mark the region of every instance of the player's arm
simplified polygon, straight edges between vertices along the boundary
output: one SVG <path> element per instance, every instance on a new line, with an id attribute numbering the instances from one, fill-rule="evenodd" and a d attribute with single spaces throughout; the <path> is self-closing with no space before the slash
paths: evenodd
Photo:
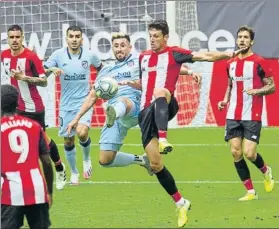
<path id="1" fill-rule="evenodd" d="M 47 144 L 45 133 L 44 133 L 42 129 L 40 132 L 39 149 L 39 156 L 42 163 L 43 170 L 47 186 L 48 194 L 51 196 L 53 192 L 53 173 L 52 164 L 50 158 L 49 152 L 49 148 Z"/>
<path id="2" fill-rule="evenodd" d="M 46 73 L 47 77 L 51 75 L 52 73 L 56 76 L 61 76 L 59 75 L 64 74 L 63 70 L 59 68 L 58 69 L 59 58 L 58 51 L 55 51 L 55 52 L 51 54 L 51 55 L 44 64 L 44 69 Z"/>
<path id="3" fill-rule="evenodd" d="M 218 109 L 221 110 L 229 103 L 231 97 L 232 85 L 232 81 L 229 76 L 229 72 L 227 68 L 228 80 L 228 84 L 223 100 L 218 102 Z"/>
<path id="4" fill-rule="evenodd" d="M 90 63 L 96 70 L 97 74 L 100 72 L 103 67 L 103 63 L 101 61 L 96 55 L 92 54 L 90 60 L 91 63 Z"/>
<path id="5" fill-rule="evenodd" d="M 92 88 L 89 93 L 84 102 L 80 110 L 73 120 L 68 124 L 67 128 L 67 132 L 70 136 L 71 131 L 77 127 L 78 122 L 83 115 L 93 106 L 98 99 L 94 88 Z"/>
<path id="6" fill-rule="evenodd" d="M 192 61 L 204 61 L 213 62 L 219 60 L 225 59 L 229 59 L 234 57 L 236 56 L 241 52 L 248 48 L 241 48 L 243 49 L 239 49 L 233 52 L 221 52 L 217 51 L 199 52 L 192 52 Z"/>
<path id="7" fill-rule="evenodd" d="M 248 88 L 243 91 L 250 95 L 257 95 L 262 96 L 271 94 L 275 92 L 275 85 L 271 70 L 267 65 L 267 64 L 266 60 L 263 60 L 259 63 L 257 63 L 257 72 L 259 76 L 260 76 L 262 80 L 264 85 L 263 87 L 258 89 Z"/>
<path id="8" fill-rule="evenodd" d="M 32 76 L 25 75 L 25 74 L 19 66 L 17 70 L 13 69 L 11 71 L 11 77 L 13 77 L 17 80 L 20 80 L 26 82 L 26 83 L 38 86 L 45 87 L 47 86 L 47 78 L 45 74 L 45 70 L 44 69 L 41 61 L 35 53 L 31 53 L 33 54 L 30 54 L 30 67 L 32 72 Z"/>
<path id="9" fill-rule="evenodd" d="M 199 85 L 201 82 L 202 78 L 200 74 L 196 72 L 195 72 L 187 67 L 188 66 L 182 65 L 180 71 L 180 75 L 188 75 L 192 76 L 192 77 Z"/>

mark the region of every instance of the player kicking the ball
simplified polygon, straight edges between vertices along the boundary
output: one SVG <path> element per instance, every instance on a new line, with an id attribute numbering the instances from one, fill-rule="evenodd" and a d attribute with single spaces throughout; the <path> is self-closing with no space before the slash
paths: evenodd
<path id="1" fill-rule="evenodd" d="M 146 155 L 139 156 L 119 151 L 123 143 L 123 140 L 127 134 L 128 130 L 138 124 L 138 117 L 140 105 L 141 90 L 125 85 L 128 82 L 133 82 L 139 79 L 139 60 L 137 56 L 131 54 L 130 36 L 122 33 L 117 33 L 112 38 L 112 48 L 117 61 L 115 65 L 106 66 L 99 72 L 98 79 L 109 76 L 115 78 L 120 84 L 117 94 L 107 102 L 106 115 L 106 123 L 102 130 L 100 140 L 100 153 L 99 162 L 104 167 L 123 167 L 133 164 L 137 164 L 145 167 L 150 175 L 153 175 L 153 172 L 149 165 L 149 162 Z M 77 124 L 80 119 L 95 103 L 98 98 L 97 97 L 95 89 L 92 89 L 81 109 L 73 121 L 70 122 L 68 126 L 68 133 L 71 133 L 72 129 L 76 128 Z M 199 74 L 191 72 L 194 79 L 199 83 L 201 79 Z M 184 75 L 188 73 L 187 68 L 180 69 Z"/>
<path id="2" fill-rule="evenodd" d="M 141 111 L 139 115 L 139 123 L 142 134 L 142 141 L 144 149 L 149 159 L 151 168 L 155 173 L 159 182 L 175 202 L 178 210 L 178 227 L 184 227 L 188 220 L 187 213 L 190 206 L 190 201 L 182 197 L 176 186 L 173 176 L 162 162 L 162 155 L 172 151 L 172 146 L 167 140 L 167 133 L 168 121 L 175 116 L 179 109 L 177 101 L 174 96 L 175 89 L 181 66 L 184 63 L 198 61 L 214 61 L 222 59 L 229 59 L 237 54 L 242 50 L 238 50 L 233 53 L 219 52 L 193 52 L 177 47 L 171 47 L 167 45 L 169 34 L 169 30 L 167 22 L 163 20 L 156 20 L 149 25 L 149 34 L 151 45 L 151 50 L 144 51 L 140 56 L 140 80 L 137 82 L 129 83 L 132 87 L 142 88 L 141 107 Z"/>

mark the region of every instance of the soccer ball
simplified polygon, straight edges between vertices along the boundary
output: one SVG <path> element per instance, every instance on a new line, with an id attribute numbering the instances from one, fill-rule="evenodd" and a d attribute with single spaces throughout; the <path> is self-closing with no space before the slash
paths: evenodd
<path id="1" fill-rule="evenodd" d="M 95 82 L 94 88 L 97 96 L 100 98 L 107 100 L 111 99 L 117 92 L 118 90 L 118 84 L 116 80 L 114 78 L 110 77 L 103 77 L 101 78 Z"/>

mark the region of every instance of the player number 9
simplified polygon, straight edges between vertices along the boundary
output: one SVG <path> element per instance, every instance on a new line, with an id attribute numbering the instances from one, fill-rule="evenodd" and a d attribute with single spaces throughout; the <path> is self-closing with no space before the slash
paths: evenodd
<path id="1" fill-rule="evenodd" d="M 20 155 L 19 159 L 18 159 L 17 163 L 24 163 L 26 160 L 28 155 L 29 149 L 29 143 L 27 133 L 23 130 L 14 130 L 12 131 L 11 131 L 9 135 L 8 135 L 10 147 L 13 152 L 15 153 L 19 153 Z"/>

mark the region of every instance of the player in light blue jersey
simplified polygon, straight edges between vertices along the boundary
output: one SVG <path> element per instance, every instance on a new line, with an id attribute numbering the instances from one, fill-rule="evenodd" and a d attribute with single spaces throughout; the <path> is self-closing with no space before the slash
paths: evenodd
<path id="1" fill-rule="evenodd" d="M 72 26 L 67 29 L 66 36 L 68 47 L 59 49 L 60 50 L 55 51 L 45 63 L 45 67 L 51 71 L 60 76 L 61 88 L 61 94 L 59 114 L 60 127 L 59 130 L 59 135 L 64 137 L 64 145 L 65 153 L 71 169 L 71 173 L 70 184 L 77 185 L 79 181 L 79 173 L 76 166 L 76 150 L 74 142 L 76 134 L 78 136 L 80 145 L 83 153 L 83 175 L 85 179 L 90 179 L 92 172 L 92 167 L 89 152 L 90 154 L 90 148 L 91 140 L 89 136 L 89 128 L 91 124 L 91 120 L 93 111 L 93 108 L 89 109 L 79 121 L 75 130 L 72 130 L 68 135 L 67 130 L 68 123 L 74 119 L 88 94 L 90 90 L 90 66 L 94 66 L 99 71 L 102 67 L 102 63 L 99 58 L 87 49 L 82 47 L 82 31 L 80 27 L 76 26 Z"/>
<path id="2" fill-rule="evenodd" d="M 100 143 L 100 151 L 99 162 L 104 167 L 124 167 L 133 164 L 137 164 L 145 167 L 151 176 L 153 172 L 150 168 L 148 158 L 144 155 L 140 156 L 119 151 L 123 143 L 123 141 L 129 129 L 137 125 L 140 106 L 140 101 L 141 91 L 130 87 L 127 85 L 119 86 L 119 90 L 115 96 L 107 102 L 106 115 L 106 123 L 103 127 L 99 143 Z M 139 61 L 138 56 L 132 55 L 131 52 L 130 37 L 125 34 L 119 33 L 112 37 L 112 50 L 117 60 L 115 64 L 106 66 L 99 72 L 98 77 L 110 76 L 116 79 L 120 84 L 124 81 L 131 81 L 139 79 Z M 98 99 L 95 92 L 94 87 L 89 94 L 76 117 L 68 124 L 68 133 L 77 128 L 78 122 L 95 103 Z"/>

